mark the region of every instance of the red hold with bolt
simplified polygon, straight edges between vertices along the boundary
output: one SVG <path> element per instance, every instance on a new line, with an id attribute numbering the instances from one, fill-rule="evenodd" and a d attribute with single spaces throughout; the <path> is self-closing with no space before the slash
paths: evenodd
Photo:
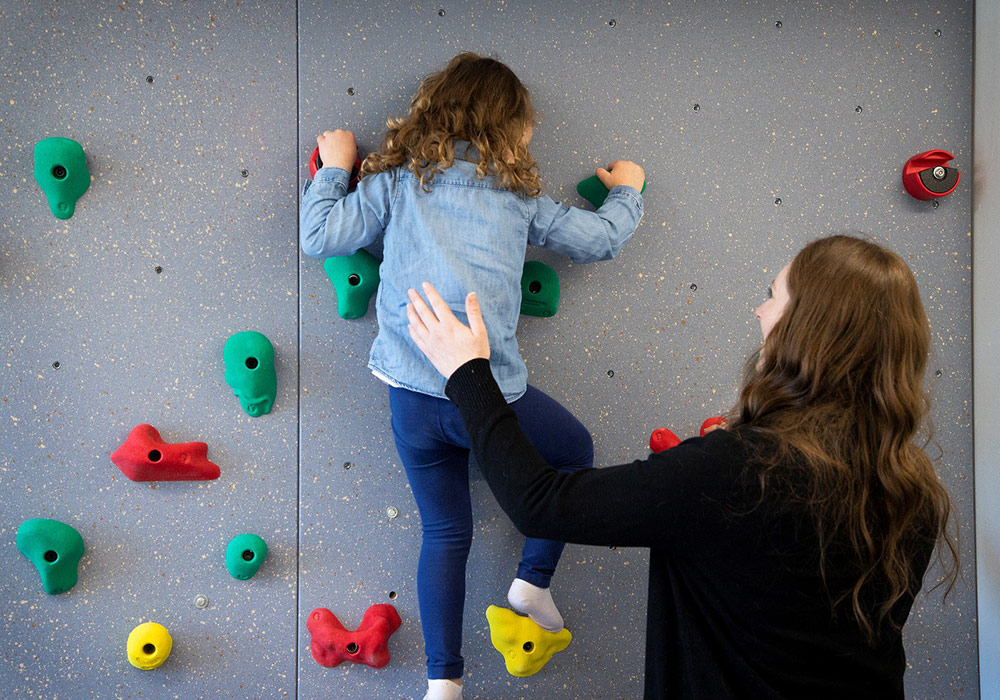
<path id="1" fill-rule="evenodd" d="M 314 660 L 322 666 L 334 667 L 345 661 L 364 664 L 378 669 L 387 665 L 390 659 L 388 648 L 388 639 L 401 625 L 400 616 L 393 606 L 388 604 L 374 604 L 367 609 L 358 630 L 348 631 L 330 610 L 323 608 L 314 609 L 309 615 L 306 626 L 311 635 L 311 650 Z"/>
<path id="2" fill-rule="evenodd" d="M 913 156 L 905 163 L 902 173 L 902 181 L 905 189 L 912 196 L 921 200 L 931 200 L 946 196 L 956 188 L 960 178 L 960 172 L 953 168 L 947 167 L 948 162 L 955 157 L 947 151 L 939 149 L 934 149 Z"/>
<path id="3" fill-rule="evenodd" d="M 132 430 L 123 444 L 111 455 L 111 459 L 126 477 L 134 481 L 165 481 L 214 480 L 220 476 L 220 467 L 207 459 L 207 444 L 203 442 L 194 442 L 170 444 L 163 441 L 156 428 L 148 424 L 139 424 Z"/>

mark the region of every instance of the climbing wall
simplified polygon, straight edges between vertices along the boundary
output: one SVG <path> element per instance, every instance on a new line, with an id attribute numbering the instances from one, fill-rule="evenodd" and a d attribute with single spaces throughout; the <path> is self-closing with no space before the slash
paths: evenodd
<path id="1" fill-rule="evenodd" d="M 354 130 L 363 153 L 377 147 L 388 115 L 403 114 L 421 77 L 464 49 L 491 54 L 510 64 L 530 89 L 541 117 L 531 146 L 551 197 L 581 207 L 574 184 L 615 157 L 637 160 L 647 171 L 644 222 L 617 260 L 582 267 L 543 251 L 528 252 L 558 271 L 563 293 L 556 317 L 523 318 L 519 335 L 531 382 L 560 400 L 591 429 L 599 465 L 643 457 L 651 430 L 662 425 L 685 437 L 733 403 L 742 362 L 760 339 L 753 312 L 775 274 L 807 240 L 830 233 L 860 230 L 901 253 L 917 276 L 933 328 L 932 390 L 937 466 L 957 505 L 964 576 L 944 603 L 940 590 L 921 596 L 907 629 L 907 698 L 978 697 L 972 514 L 970 316 L 972 1 L 835 3 L 751 2 L 656 3 L 486 2 L 419 4 L 354 2 L 76 2 L 0 4 L 1 119 L 7 147 L 0 151 L 0 335 L 7 360 L 0 366 L 0 602 L 0 685 L 16 697 L 421 698 L 425 671 L 414 581 L 421 532 L 416 507 L 392 443 L 386 388 L 365 370 L 375 316 L 342 320 L 321 263 L 297 251 L 297 202 L 316 132 L 340 126 Z M 636 698 L 642 693 L 646 552 L 568 545 L 552 589 L 575 639 L 538 676 L 514 679 L 490 644 L 484 609 L 503 602 L 522 541 L 473 469 L 475 537 L 469 566 L 465 629 L 466 698 Z M 390 642 L 392 663 L 380 670 L 348 664 L 328 670 L 312 661 L 305 618 L 316 607 L 328 608 L 352 629 L 374 603 L 392 603 L 404 622 Z M 223 475 L 216 481 L 145 484 L 128 481 L 108 457 L 138 423 L 152 423 L 169 442 L 204 440 Z M 13 545 L 18 524 L 36 516 L 61 520 L 81 531 L 87 546 L 76 588 L 57 597 L 42 593 L 37 572 Z M 246 415 L 223 378 L 222 346 L 231 333 L 262 331 L 275 345 L 278 394 L 270 415 Z M 55 220 L 32 176 L 32 148 L 47 136 L 66 136 L 83 144 L 93 181 L 70 220 Z M 934 148 L 949 150 L 964 179 L 938 206 L 908 197 L 898 175 L 907 157 Z M 175 642 L 169 661 L 153 672 L 138 671 L 124 659 L 129 630 L 149 619 L 167 626 Z M 268 541 L 268 558 L 254 579 L 239 582 L 225 571 L 225 543 L 247 531 Z"/>

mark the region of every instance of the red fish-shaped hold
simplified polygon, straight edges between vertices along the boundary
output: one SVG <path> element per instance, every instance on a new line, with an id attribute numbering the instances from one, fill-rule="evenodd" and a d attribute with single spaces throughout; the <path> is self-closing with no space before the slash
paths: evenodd
<path id="1" fill-rule="evenodd" d="M 649 444 L 651 452 L 658 453 L 679 445 L 681 441 L 673 432 L 666 428 L 658 428 L 651 433 Z"/>
<path id="2" fill-rule="evenodd" d="M 358 629 L 354 631 L 346 630 L 333 613 L 325 608 L 314 609 L 308 616 L 307 627 L 311 635 L 311 653 L 316 662 L 327 667 L 334 667 L 345 661 L 365 664 L 379 670 L 389 663 L 388 639 L 401 625 L 400 616 L 393 606 L 388 604 L 375 604 L 368 608 Z"/>
<path id="3" fill-rule="evenodd" d="M 195 442 L 171 444 L 164 442 L 156 429 L 149 424 L 141 424 L 133 428 L 125 442 L 110 457 L 125 476 L 134 481 L 176 481 L 217 479 L 220 475 L 220 467 L 207 459 L 207 443 Z"/>
<path id="4" fill-rule="evenodd" d="M 722 428 L 723 429 L 728 426 L 728 420 L 723 416 L 717 416 L 706 419 L 700 427 L 700 436 L 703 436 L 712 429 Z"/>

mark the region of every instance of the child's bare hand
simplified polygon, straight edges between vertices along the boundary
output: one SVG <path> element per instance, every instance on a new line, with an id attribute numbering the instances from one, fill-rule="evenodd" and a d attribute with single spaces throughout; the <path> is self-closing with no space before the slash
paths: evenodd
<path id="1" fill-rule="evenodd" d="M 618 160 L 609 164 L 607 169 L 601 168 L 596 169 L 596 175 L 609 190 L 618 185 L 628 185 L 641 192 L 645 179 L 645 174 L 643 168 L 633 162 L 625 160 Z"/>
<path id="2" fill-rule="evenodd" d="M 344 168 L 350 173 L 355 163 L 357 156 L 357 148 L 354 134 L 350 131 L 342 129 L 337 129 L 333 131 L 325 131 L 317 137 L 320 159 L 324 166 L 331 166 Z"/>

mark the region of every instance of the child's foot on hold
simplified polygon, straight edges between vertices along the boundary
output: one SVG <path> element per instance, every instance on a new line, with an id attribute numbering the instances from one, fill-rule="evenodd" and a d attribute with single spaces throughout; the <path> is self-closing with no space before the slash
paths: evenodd
<path id="1" fill-rule="evenodd" d="M 462 700 L 462 685 L 454 681 L 446 679 L 428 679 L 428 690 L 423 699 L 424 700 Z"/>
<path id="2" fill-rule="evenodd" d="M 519 578 L 515 578 L 511 585 L 507 596 L 510 604 L 518 612 L 527 616 L 545 630 L 555 633 L 560 631 L 564 626 L 564 621 L 554 603 L 549 588 L 541 588 Z"/>

